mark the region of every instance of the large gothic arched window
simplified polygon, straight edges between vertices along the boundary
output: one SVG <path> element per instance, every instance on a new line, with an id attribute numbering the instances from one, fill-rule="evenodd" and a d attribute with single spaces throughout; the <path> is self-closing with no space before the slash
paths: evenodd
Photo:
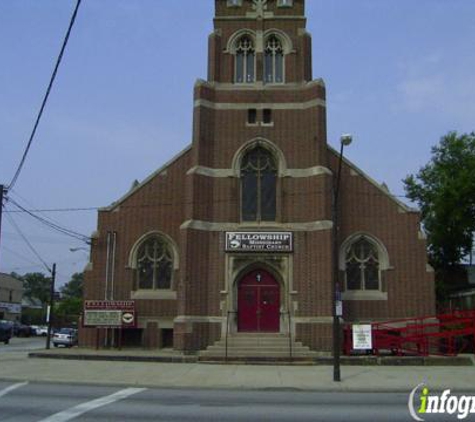
<path id="1" fill-rule="evenodd" d="M 264 57 L 264 73 L 265 83 L 284 83 L 284 53 L 281 41 L 274 35 L 271 35 L 267 40 L 265 44 Z"/>
<path id="2" fill-rule="evenodd" d="M 235 51 L 235 81 L 238 83 L 253 83 L 255 80 L 255 51 L 252 39 L 248 36 L 244 35 L 237 40 Z"/>
<path id="3" fill-rule="evenodd" d="M 171 284 L 173 263 L 172 252 L 167 242 L 161 236 L 155 235 L 144 240 L 137 250 L 136 261 L 136 266 L 137 284 L 139 289 L 171 289 Z"/>
<path id="4" fill-rule="evenodd" d="M 380 262 L 378 249 L 375 244 L 365 237 L 360 237 L 348 246 L 345 259 L 346 275 L 346 286 L 348 290 L 381 290 L 380 273 Z"/>
<path id="5" fill-rule="evenodd" d="M 277 175 L 277 165 L 274 156 L 265 148 L 257 146 L 245 154 L 241 163 L 241 195 L 242 221 L 275 221 L 276 215 L 276 197 Z"/>

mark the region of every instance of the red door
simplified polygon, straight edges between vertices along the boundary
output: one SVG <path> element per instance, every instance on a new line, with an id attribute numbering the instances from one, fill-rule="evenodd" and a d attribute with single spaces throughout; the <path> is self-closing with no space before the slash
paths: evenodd
<path id="1" fill-rule="evenodd" d="M 279 285 L 272 275 L 266 271 L 260 270 L 254 270 L 243 277 L 238 288 L 238 330 L 241 332 L 279 332 L 280 308 L 280 292 Z"/>

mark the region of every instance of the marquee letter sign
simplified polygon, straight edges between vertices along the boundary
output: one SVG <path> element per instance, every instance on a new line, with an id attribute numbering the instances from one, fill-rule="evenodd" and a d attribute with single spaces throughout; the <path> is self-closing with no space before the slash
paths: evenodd
<path id="1" fill-rule="evenodd" d="M 134 328 L 136 325 L 135 302 L 130 300 L 122 301 L 90 300 L 86 300 L 84 303 L 84 311 L 83 326 L 88 327 L 95 327 L 128 328 Z"/>

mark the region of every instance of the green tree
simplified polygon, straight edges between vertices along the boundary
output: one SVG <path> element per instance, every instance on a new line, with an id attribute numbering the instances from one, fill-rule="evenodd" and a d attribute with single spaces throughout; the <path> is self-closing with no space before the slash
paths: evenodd
<path id="1" fill-rule="evenodd" d="M 21 280 L 23 280 L 23 285 L 25 290 L 24 295 L 30 298 L 35 298 L 40 300 L 44 304 L 49 303 L 50 297 L 51 278 L 42 273 L 37 272 L 35 273 L 28 273 L 20 277 Z"/>
<path id="2" fill-rule="evenodd" d="M 57 324 L 61 326 L 77 326 L 80 315 L 82 311 L 82 305 L 83 303 L 82 298 L 69 297 L 63 299 L 56 304 L 54 313 Z"/>
<path id="3" fill-rule="evenodd" d="M 77 298 L 82 299 L 83 295 L 84 273 L 75 273 L 71 276 L 71 280 L 64 285 L 60 288 L 61 293 L 64 298 Z"/>
<path id="4" fill-rule="evenodd" d="M 459 264 L 471 252 L 473 245 L 473 234 L 475 230 L 475 132 L 459 135 L 455 132 L 451 132 L 441 138 L 439 144 L 432 148 L 432 155 L 429 163 L 422 167 L 416 175 L 409 175 L 404 181 L 407 197 L 416 203 L 420 207 L 423 223 L 428 239 L 429 261 L 436 271 L 436 279 L 443 285 L 439 285 L 439 296 L 447 286 L 445 276 Z"/>

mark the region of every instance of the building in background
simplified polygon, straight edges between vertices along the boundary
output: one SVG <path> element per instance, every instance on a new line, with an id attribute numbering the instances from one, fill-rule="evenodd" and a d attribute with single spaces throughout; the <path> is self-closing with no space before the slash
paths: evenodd
<path id="1" fill-rule="evenodd" d="M 91 263 L 85 277 L 85 300 L 125 301 L 135 308 L 134 324 L 120 333 L 122 344 L 154 348 L 171 347 L 187 354 L 210 348 L 228 337 L 230 348 L 241 338 L 284 339 L 285 347 L 307 346 L 310 350 L 328 352 L 332 347 L 332 334 L 334 241 L 336 245 L 344 322 L 366 322 L 435 314 L 433 274 L 426 260 L 426 243 L 419 226 L 420 215 L 397 199 L 351 162 L 342 161 L 338 236 L 333 235 L 332 197 L 340 155 L 326 143 L 326 93 L 324 80 L 312 78 L 312 38 L 307 31 L 303 0 L 215 0 L 214 30 L 209 39 L 207 80 L 197 80 L 194 91 L 194 115 L 192 144 L 112 205 L 99 211 L 98 228 L 93 240 Z M 80 345 L 117 344 L 119 332 L 114 329 L 97 330 L 91 327 L 80 330 Z"/>
<path id="2" fill-rule="evenodd" d="M 0 320 L 17 321 L 21 321 L 23 290 L 23 282 L 5 273 L 0 273 Z"/>

